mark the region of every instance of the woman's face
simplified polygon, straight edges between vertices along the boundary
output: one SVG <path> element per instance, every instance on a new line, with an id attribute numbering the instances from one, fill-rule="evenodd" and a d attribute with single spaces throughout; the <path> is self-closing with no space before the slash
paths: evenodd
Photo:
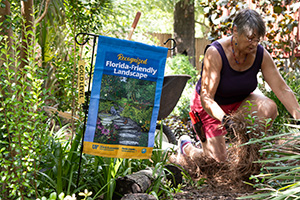
<path id="1" fill-rule="evenodd" d="M 253 53 L 255 52 L 260 41 L 260 37 L 258 37 L 257 31 L 250 31 L 253 33 L 246 32 L 239 34 L 236 27 L 234 27 L 233 30 L 233 34 L 235 35 L 237 44 L 238 44 L 238 48 L 242 51 L 246 53 Z"/>
<path id="2" fill-rule="evenodd" d="M 246 50 L 249 50 L 251 52 L 255 51 L 260 41 L 260 38 L 257 37 L 255 33 L 255 31 L 252 35 L 248 35 L 244 34 L 243 35 L 245 42 L 246 46 Z"/>
<path id="3" fill-rule="evenodd" d="M 244 53 L 251 53 L 255 52 L 260 41 L 260 38 L 255 35 L 258 35 L 254 31 L 252 35 L 248 35 L 244 33 L 238 36 L 240 38 L 238 39 L 240 44 L 241 44 L 241 48 L 246 52 Z"/>

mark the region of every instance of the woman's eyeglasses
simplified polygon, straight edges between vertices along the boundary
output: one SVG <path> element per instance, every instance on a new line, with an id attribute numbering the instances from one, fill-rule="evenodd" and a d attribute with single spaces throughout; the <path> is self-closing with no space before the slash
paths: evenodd
<path id="1" fill-rule="evenodd" d="M 255 37 L 251 38 L 248 36 L 246 36 L 248 42 L 253 43 L 259 43 L 260 41 L 260 39 L 256 39 L 254 38 Z"/>

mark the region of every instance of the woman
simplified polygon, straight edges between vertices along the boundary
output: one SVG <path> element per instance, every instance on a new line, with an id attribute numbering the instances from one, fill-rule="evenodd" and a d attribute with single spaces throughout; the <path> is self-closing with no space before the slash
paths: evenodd
<path id="1" fill-rule="evenodd" d="M 219 162 L 225 161 L 227 156 L 226 151 L 224 135 L 227 133 L 225 128 L 227 124 L 226 120 L 229 114 L 239 111 L 247 112 L 243 106 L 248 105 L 247 101 L 252 102 L 251 114 L 255 111 L 257 116 L 261 119 L 268 118 L 275 119 L 277 115 L 277 106 L 272 100 L 260 94 L 253 93 L 257 86 L 257 73 L 261 71 L 265 80 L 282 103 L 295 119 L 300 120 L 300 107 L 292 91 L 287 85 L 277 69 L 269 52 L 258 43 L 265 35 L 266 29 L 262 18 L 256 11 L 248 9 L 239 11 L 233 22 L 232 36 L 220 39 L 214 42 L 206 49 L 201 77 L 196 86 L 195 92 L 191 101 L 191 110 L 197 112 L 203 124 L 202 127 L 206 137 L 206 141 L 202 143 L 202 149 L 195 148 L 192 144 L 189 136 L 182 136 L 179 141 L 180 149 L 180 153 L 195 159 L 202 153 L 213 158 Z M 219 129 L 222 124 L 223 128 Z"/>

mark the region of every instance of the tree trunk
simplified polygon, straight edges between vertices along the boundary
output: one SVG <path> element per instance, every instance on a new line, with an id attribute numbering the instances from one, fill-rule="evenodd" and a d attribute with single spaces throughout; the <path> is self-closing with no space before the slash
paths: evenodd
<path id="1" fill-rule="evenodd" d="M 0 6 L 0 23 L 2 23 L 0 27 L 0 36 L 7 36 L 7 39 L 8 45 L 10 48 L 8 50 L 11 55 L 12 55 L 12 47 L 11 49 L 12 43 L 12 39 L 13 31 L 12 33 L 11 23 L 7 20 L 6 19 L 11 15 L 11 11 L 10 4 L 8 0 L 4 0 L 1 2 L 5 5 L 4 7 Z M 0 46 L 3 47 L 5 44 L 3 38 L 0 42 Z M 2 54 L 1 53 L 1 56 L 4 60 L 6 57 L 6 55 Z M 3 62 L 2 58 L 1 60 L 0 58 L 0 66 L 2 66 Z"/>
<path id="2" fill-rule="evenodd" d="M 0 6 L 0 23 L 4 22 L 1 26 L 0 29 L 1 29 L 0 34 L 0 35 L 4 36 L 5 35 L 9 36 L 8 40 L 9 38 L 11 41 L 12 32 L 11 25 L 12 24 L 7 21 L 5 23 L 5 20 L 11 15 L 11 11 L 10 4 L 8 0 L 3 0 L 2 3 L 2 4 L 6 5 L 4 7 Z"/>
<path id="3" fill-rule="evenodd" d="M 13 33 L 10 21 L 9 20 L 9 16 L 11 16 L 11 11 L 10 2 L 7 0 L 3 0 L 2 3 L 5 6 L 0 6 L 0 36 L 4 36 L 5 37 L 0 40 L 0 46 L 4 51 L 0 53 L 0 66 L 1 68 L 6 61 L 9 68 L 9 70 L 15 70 L 14 66 L 10 63 L 13 61 L 9 60 L 7 62 L 7 58 L 12 58 L 14 54 L 13 47 L 12 49 L 13 41 Z M 9 80 L 7 77 L 7 73 L 2 73 L 1 77 L 0 75 L 1 80 Z M 0 86 L 0 91 L 2 95 L 2 98 L 6 96 L 5 92 Z M 7 92 L 11 93 L 11 88 L 6 88 Z M 4 101 L 0 97 L 0 102 Z"/>
<path id="4" fill-rule="evenodd" d="M 0 46 L 2 49 L 4 46 L 4 53 L 1 52 L 0 57 L 1 55 L 0 62 L 0 67 L 3 67 L 3 65 L 7 57 L 11 57 L 13 55 L 12 46 L 12 35 L 11 23 L 7 20 L 9 15 L 11 15 L 11 11 L 10 4 L 8 0 L 4 0 L 0 3 L 4 4 L 4 6 L 0 6 L 0 25 L 1 23 L 0 30 L 0 36 L 5 36 L 6 38 L 7 39 L 2 38 L 0 41 Z M 9 194 L 9 190 L 6 190 L 8 186 L 5 182 L 0 187 L 0 191 L 6 191 L 2 193 L 2 198 L 4 199 L 8 198 Z M 3 100 L 1 97 L 0 100 L 0 107 L 4 108 L 3 107 L 2 102 L 3 102 L 5 97 L 6 97 L 6 93 L 0 85 L 0 91 L 2 94 Z M 8 80 L 6 73 L 1 73 L 3 74 L 0 76 L 1 80 L 1 81 Z M 0 171 L 4 171 L 6 169 L 0 167 Z M 5 89 L 10 90 L 10 87 Z M 0 70 L 3 72 L 3 68 Z M 2 154 L 1 157 L 5 157 Z M 7 49 L 5 46 L 7 45 Z"/>
<path id="5" fill-rule="evenodd" d="M 22 30 L 22 43 L 21 47 L 20 56 L 21 60 L 20 69 L 23 69 L 24 67 L 27 63 L 28 52 L 28 48 L 33 42 L 33 36 L 31 33 L 33 32 L 34 28 L 34 9 L 33 0 L 22 0 L 21 3 L 21 14 L 24 20 Z"/>
<path id="6" fill-rule="evenodd" d="M 177 49 L 176 53 L 179 54 L 183 54 L 189 56 L 191 64 L 195 67 L 195 29 L 194 8 L 194 0 L 180 0 L 180 1 L 176 3 L 175 7 L 174 16 L 174 35 L 177 45 Z"/>

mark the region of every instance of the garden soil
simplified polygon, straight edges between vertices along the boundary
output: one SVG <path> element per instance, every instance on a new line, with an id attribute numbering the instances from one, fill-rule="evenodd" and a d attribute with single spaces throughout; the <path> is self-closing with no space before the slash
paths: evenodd
<path id="1" fill-rule="evenodd" d="M 245 121 L 244 117 L 240 114 L 236 114 L 230 118 L 237 123 L 233 128 L 232 126 L 232 133 L 228 134 L 227 142 L 228 148 L 228 158 L 226 162 L 222 163 L 218 163 L 214 159 L 203 156 L 196 160 L 193 160 L 186 156 L 174 154 L 170 155 L 169 161 L 180 166 L 188 173 L 195 184 L 199 181 L 206 181 L 203 185 L 185 186 L 182 192 L 174 194 L 174 200 L 185 199 L 197 199 L 210 200 L 214 199 L 229 200 L 237 199 L 238 197 L 247 196 L 254 192 L 254 188 L 245 182 L 251 183 L 250 176 L 252 175 L 259 174 L 261 167 L 259 163 L 255 163 L 260 157 L 259 151 L 260 147 L 259 144 L 241 145 L 253 138 L 257 138 L 261 136 L 261 133 L 265 132 L 264 128 L 257 128 L 250 131 L 245 127 L 249 126 L 249 122 Z M 261 123 L 257 122 L 251 122 L 257 125 Z"/>

